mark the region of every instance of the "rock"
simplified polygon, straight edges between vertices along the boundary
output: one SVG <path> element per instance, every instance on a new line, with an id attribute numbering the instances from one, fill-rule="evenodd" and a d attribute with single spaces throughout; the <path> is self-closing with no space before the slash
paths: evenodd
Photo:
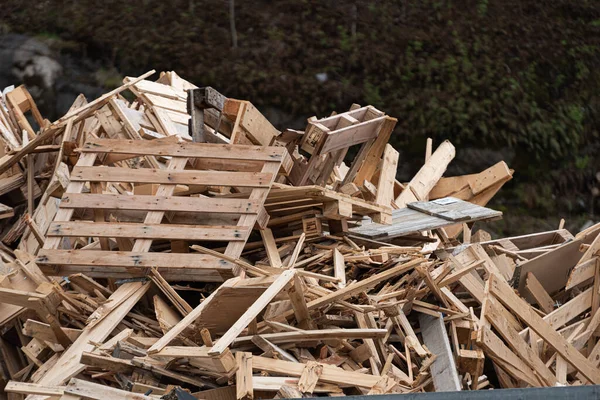
<path id="1" fill-rule="evenodd" d="M 53 120 L 66 113 L 77 96 L 82 93 L 88 98 L 96 98 L 106 90 L 93 79 L 89 79 L 102 67 L 100 62 L 88 59 L 79 55 L 73 56 L 68 53 L 62 54 L 43 41 L 24 35 L 10 33 L 0 37 L 0 90 L 6 86 L 25 84 L 35 101 L 43 116 L 49 120 Z"/>
<path id="2" fill-rule="evenodd" d="M 53 111 L 56 94 L 55 88 L 57 80 L 63 74 L 63 68 L 49 47 L 37 40 L 23 35 L 9 34 L 0 37 L 0 57 L 3 61 L 0 65 L 0 86 L 4 87 L 13 84 L 24 83 L 34 98 L 41 112 L 47 114 Z"/>

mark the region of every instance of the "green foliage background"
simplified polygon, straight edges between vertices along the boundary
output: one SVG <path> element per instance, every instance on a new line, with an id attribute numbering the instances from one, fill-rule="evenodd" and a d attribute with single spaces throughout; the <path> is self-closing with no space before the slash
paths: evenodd
<path id="1" fill-rule="evenodd" d="M 436 142 L 448 138 L 458 147 L 509 149 L 516 155 L 509 165 L 517 171 L 515 178 L 494 205 L 500 208 L 521 203 L 529 215 L 578 214 L 593 211 L 592 188 L 597 184 L 600 70 L 600 2 L 596 0 L 435 0 L 323 1 L 292 0 L 268 1 L 236 1 L 236 20 L 239 48 L 231 49 L 228 3 L 223 0 L 204 1 L 182 0 L 90 1 L 30 2 L 3 0 L 0 18 L 12 31 L 57 38 L 66 44 L 64 50 L 106 60 L 106 64 L 130 75 L 149 69 L 174 70 L 197 84 L 214 86 L 230 97 L 248 98 L 259 107 L 274 106 L 292 114 L 324 116 L 334 110 L 344 110 L 353 102 L 373 104 L 399 120 L 393 143 L 403 150 L 402 157 L 418 167 L 422 161 L 425 137 L 433 137 Z M 329 79 L 321 84 L 314 75 L 326 72 Z"/>

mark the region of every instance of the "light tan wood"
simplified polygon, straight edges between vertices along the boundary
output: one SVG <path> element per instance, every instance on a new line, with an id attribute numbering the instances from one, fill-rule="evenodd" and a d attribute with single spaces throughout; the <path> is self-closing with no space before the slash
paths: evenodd
<path id="1" fill-rule="evenodd" d="M 253 399 L 254 395 L 252 379 L 252 361 L 253 357 L 251 353 L 239 352 L 236 355 L 237 370 L 236 373 L 236 397 L 238 400 Z"/>
<path id="2" fill-rule="evenodd" d="M 332 383 L 352 386 L 356 386 L 370 389 L 379 381 L 380 377 L 351 371 L 346 371 L 340 368 L 322 363 L 323 370 L 319 380 L 328 383 Z M 304 365 L 300 363 L 296 363 L 280 360 L 276 360 L 258 356 L 253 356 L 253 361 L 252 366 L 254 370 L 287 375 L 290 376 L 300 377 L 304 369 Z"/>
<path id="3" fill-rule="evenodd" d="M 588 379 L 594 383 L 600 383 L 600 372 L 589 361 L 561 336 L 546 322 L 532 310 L 530 306 L 516 295 L 508 285 L 502 281 L 499 277 L 492 275 L 491 279 L 490 292 L 496 296 L 500 302 L 510 309 L 534 331 L 560 354 L 568 363 L 572 365 Z"/>
<path id="4" fill-rule="evenodd" d="M 295 276 L 295 271 L 291 270 L 286 270 L 269 287 L 231 327 L 216 343 L 211 349 L 209 354 L 221 354 L 250 323 L 273 299 Z"/>
<path id="5" fill-rule="evenodd" d="M 537 303 L 540 307 L 546 314 L 551 313 L 554 309 L 554 302 L 550 296 L 533 274 L 534 273 L 528 272 L 527 277 L 526 288 L 531 294 L 535 299 Z"/>
<path id="6" fill-rule="evenodd" d="M 282 263 L 272 231 L 268 228 L 260 230 L 261 235 L 271 266 L 277 268 L 282 268 Z"/>
<path id="7" fill-rule="evenodd" d="M 429 159 L 395 200 L 395 204 L 400 208 L 405 207 L 408 203 L 416 201 L 424 200 L 442 176 L 446 169 L 449 163 L 455 157 L 455 151 L 454 147 L 449 141 L 445 141 L 439 146 Z"/>

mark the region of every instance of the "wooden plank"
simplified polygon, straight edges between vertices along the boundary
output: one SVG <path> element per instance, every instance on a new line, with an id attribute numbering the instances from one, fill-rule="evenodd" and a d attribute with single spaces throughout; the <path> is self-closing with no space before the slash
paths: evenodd
<path id="1" fill-rule="evenodd" d="M 83 398 L 97 400 L 105 400 L 109 399 L 114 400 L 153 400 L 152 397 L 130 392 L 104 385 L 73 378 L 65 388 L 65 393 L 83 397 Z"/>
<path id="2" fill-rule="evenodd" d="M 162 143 L 159 145 L 154 141 L 115 140 L 111 139 L 95 139 L 88 140 L 80 150 L 83 153 L 100 153 L 127 154 L 135 156 L 143 155 L 166 156 L 171 156 L 195 158 L 238 160 L 273 161 L 282 161 L 290 155 L 285 148 L 272 146 L 268 147 L 259 146 L 243 145 L 213 144 L 188 142 L 168 143 Z"/>
<path id="3" fill-rule="evenodd" d="M 207 255 L 176 253 L 153 253 L 134 251 L 129 252 L 92 250 L 64 250 L 42 249 L 39 253 L 36 261 L 45 273 L 51 273 L 46 266 L 60 265 L 87 266 L 101 268 L 119 267 L 126 268 L 134 275 L 144 274 L 144 268 L 156 267 L 160 269 L 176 269 L 189 270 L 191 275 L 195 269 L 214 270 L 221 271 L 227 274 L 233 268 L 233 264 L 213 256 Z"/>
<path id="4" fill-rule="evenodd" d="M 489 297 L 487 301 L 485 312 L 485 318 L 492 323 L 494 327 L 504 339 L 508 345 L 540 378 L 544 380 L 545 386 L 554 386 L 557 382 L 554 375 L 545 365 L 538 355 L 518 334 L 507 322 L 503 316 L 504 312 L 502 312 L 501 307 L 493 297 Z"/>
<path id="5" fill-rule="evenodd" d="M 527 383 L 532 386 L 539 386 L 543 384 L 530 367 L 524 362 L 522 358 L 516 355 L 487 327 L 481 327 L 482 333 L 478 336 L 477 345 L 484 349 L 486 356 L 497 362 L 501 360 L 504 365 L 510 366 L 510 370 L 506 371 L 514 378 Z"/>
<path id="6" fill-rule="evenodd" d="M 585 376 L 585 378 L 596 384 L 600 384 L 600 371 L 538 315 L 526 302 L 517 296 L 503 279 L 493 275 L 490 278 L 490 292 L 513 313 L 514 313 L 565 359 L 569 363 Z"/>
<path id="7" fill-rule="evenodd" d="M 61 209 L 83 209 L 90 208 L 120 210 L 165 211 L 196 213 L 235 214 L 257 214 L 259 210 L 259 202 L 253 199 L 209 198 L 174 196 L 165 196 L 101 194 L 92 194 L 71 193 L 63 195 L 60 205 Z"/>
<path id="8" fill-rule="evenodd" d="M 394 186 L 399 154 L 390 144 L 386 145 L 382 160 L 379 178 L 377 186 L 377 193 L 375 203 L 385 206 L 390 206 L 394 197 Z"/>
<path id="9" fill-rule="evenodd" d="M 571 271 L 567 282 L 565 286 L 565 290 L 569 290 L 593 278 L 594 277 L 597 257 L 595 257 L 583 263 L 578 263 Z"/>
<path id="10" fill-rule="evenodd" d="M 65 386 L 45 385 L 34 383 L 19 382 L 13 381 L 9 381 L 4 388 L 5 393 L 14 393 L 26 395 L 54 396 L 61 396 L 64 392 Z"/>
<path id="11" fill-rule="evenodd" d="M 106 222 L 77 221 L 51 223 L 46 235 L 48 236 L 79 237 L 128 238 L 196 240 L 217 241 L 235 241 L 247 236 L 251 227 L 223 226 L 197 225 L 165 224 L 116 223 Z"/>
<path id="12" fill-rule="evenodd" d="M 489 186 L 478 194 L 481 194 L 493 186 L 501 185 L 512 178 L 512 172 L 508 167 L 504 161 L 500 162 L 477 174 L 466 175 L 451 177 L 442 177 L 430 192 L 430 198 L 434 199 L 451 196 L 460 198 L 464 200 L 470 200 L 474 195 L 470 185 L 479 179 L 480 182 L 485 182 Z M 506 174 L 499 176 L 493 172 L 504 171 Z M 485 176 L 489 177 L 494 176 L 495 180 L 484 179 Z M 503 163 L 502 167 L 498 166 Z"/>
<path id="13" fill-rule="evenodd" d="M 164 184 L 191 184 L 196 185 L 221 186 L 225 183 L 227 186 L 244 187 L 269 187 L 273 177 L 271 174 L 256 172 L 207 171 L 187 170 L 179 170 L 175 171 L 159 170 L 151 168 L 142 168 L 138 169 L 124 168 L 100 166 L 101 167 L 74 167 L 71 174 L 71 181 L 76 182 L 122 182 L 141 183 Z"/>
<path id="14" fill-rule="evenodd" d="M 340 288 L 344 288 L 346 285 L 346 273 L 344 257 L 340 251 L 336 247 L 333 251 L 334 275 L 335 277 L 339 279 L 338 286 Z"/>
<path id="15" fill-rule="evenodd" d="M 388 332 L 386 329 L 365 329 L 327 329 L 305 330 L 287 332 L 267 333 L 259 335 L 270 342 L 277 344 L 319 340 L 336 339 L 375 339 L 385 337 Z M 232 343 L 238 346 L 251 343 L 253 336 L 237 337 Z"/>
<path id="16" fill-rule="evenodd" d="M 265 146 L 270 146 L 274 140 L 280 133 L 264 116 L 261 112 L 249 102 L 246 102 L 242 117 L 239 124 L 244 128 L 251 137 L 255 143 Z M 230 98 L 227 102 L 232 101 Z"/>
<path id="17" fill-rule="evenodd" d="M 596 236 L 596 237 L 592 242 L 578 262 L 577 265 L 580 265 L 590 260 L 595 256 L 597 256 L 600 251 L 600 234 Z"/>
<path id="18" fill-rule="evenodd" d="M 23 334 L 30 336 L 37 339 L 54 343 L 59 343 L 50 325 L 34 320 L 28 319 L 23 325 Z M 75 341 L 81 333 L 82 331 L 78 329 L 68 328 L 62 328 L 63 331 L 71 341 Z"/>
<path id="19" fill-rule="evenodd" d="M 444 198 L 426 202 L 415 202 L 407 204 L 407 207 L 421 212 L 454 222 L 466 221 L 471 219 L 469 215 L 463 212 L 447 207 L 447 204 L 451 204 L 458 201 L 458 199 L 448 198 Z M 463 244 L 467 244 L 470 242 L 463 239 Z"/>
<path id="20" fill-rule="evenodd" d="M 469 185 L 474 195 L 478 194 L 492 185 L 502 180 L 506 179 L 506 177 L 512 175 L 507 165 L 503 162 L 500 162 L 478 174 L 471 180 L 469 180 Z"/>
<path id="21" fill-rule="evenodd" d="M 280 268 L 283 266 L 272 231 L 268 228 L 259 230 L 263 241 L 263 242 L 271 267 Z"/>
<path id="22" fill-rule="evenodd" d="M 589 288 L 550 313 L 543 317 L 544 322 L 545 321 L 556 330 L 557 330 L 588 310 L 590 309 L 592 300 L 592 289 Z M 526 328 L 519 333 L 523 337 L 529 332 L 529 328 Z"/>
<path id="23" fill-rule="evenodd" d="M 386 117 L 382 116 L 376 118 L 343 128 L 326 133 L 325 139 L 319 151 L 319 154 L 323 155 L 337 150 L 365 142 L 376 137 Z"/>
<path id="24" fill-rule="evenodd" d="M 293 280 L 293 284 L 289 285 L 287 289 L 287 293 L 291 302 L 298 328 L 316 329 L 316 326 L 312 320 L 310 313 L 307 307 L 306 299 L 304 295 L 304 282 L 297 274 Z"/>
<path id="25" fill-rule="evenodd" d="M 258 315 L 289 282 L 295 277 L 295 270 L 285 270 L 269 287 L 230 328 L 217 342 L 212 348 L 209 354 L 221 354 Z"/>
<path id="26" fill-rule="evenodd" d="M 531 272 L 528 272 L 527 275 L 525 287 L 531 294 L 534 298 L 542 310 L 547 314 L 554 310 L 554 301 L 550 296 L 545 290 L 541 284 Z"/>
<path id="27" fill-rule="evenodd" d="M 424 343 L 431 352 L 437 356 L 430 368 L 436 392 L 455 391 L 460 391 L 462 388 L 453 355 L 448 338 L 448 334 L 441 316 L 435 317 L 423 314 L 419 314 L 419 321 Z"/>
<path id="28" fill-rule="evenodd" d="M 253 399 L 254 396 L 252 380 L 252 353 L 240 352 L 236 352 L 236 362 L 238 368 L 236 372 L 236 399 L 241 400 Z"/>
<path id="29" fill-rule="evenodd" d="M 383 153 L 388 143 L 394 128 L 397 122 L 397 119 L 387 116 L 386 116 L 378 135 L 371 145 L 365 149 L 364 161 L 359 157 L 355 158 L 351 170 L 355 168 L 357 169 L 355 176 L 349 176 L 348 178 L 358 185 L 362 185 L 362 182 L 371 180 Z M 357 161 L 361 165 L 354 166 Z M 347 182 L 345 178 L 343 182 Z"/>
<path id="30" fill-rule="evenodd" d="M 369 389 L 375 385 L 382 377 L 351 371 L 347 371 L 341 368 L 332 365 L 322 364 L 323 370 L 319 380 L 323 382 L 347 386 L 356 386 Z M 254 370 L 297 377 L 301 376 L 305 368 L 305 364 L 272 359 L 258 356 L 253 356 L 253 361 L 252 366 Z"/>
<path id="31" fill-rule="evenodd" d="M 366 279 L 352 283 L 343 288 L 311 301 L 307 305 L 308 309 L 310 310 L 321 307 L 336 301 L 343 300 L 366 290 L 392 277 L 400 275 L 413 269 L 415 266 L 420 264 L 426 260 L 418 258 L 402 264 L 397 265 L 387 270 L 374 275 Z M 285 314 L 286 318 L 289 314 Z"/>
<path id="32" fill-rule="evenodd" d="M 424 200 L 441 177 L 445 171 L 448 165 L 455 155 L 455 150 L 453 145 L 448 141 L 444 141 L 436 150 L 429 159 L 417 173 L 401 193 L 395 200 L 396 205 L 400 208 L 406 207 L 408 203 Z M 413 193 L 417 193 L 418 197 Z"/>

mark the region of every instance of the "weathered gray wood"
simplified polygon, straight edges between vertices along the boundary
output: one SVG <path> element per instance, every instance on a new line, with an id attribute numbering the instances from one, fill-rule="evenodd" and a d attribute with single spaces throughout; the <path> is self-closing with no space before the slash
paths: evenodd
<path id="1" fill-rule="evenodd" d="M 437 356 L 430 369 L 436 392 L 453 391 L 461 391 L 461 385 L 453 355 L 450 345 L 447 332 L 441 314 L 438 318 L 425 314 L 419 314 L 419 321 L 424 343 L 429 350 L 431 352 Z"/>
<path id="2" fill-rule="evenodd" d="M 460 216 L 461 222 L 471 222 L 483 220 L 489 220 L 501 218 L 502 212 L 494 210 L 464 201 L 458 200 L 450 204 L 443 205 L 443 208 L 446 218 L 442 218 L 420 211 L 409 208 L 404 208 L 393 210 L 392 215 L 392 225 L 385 225 L 374 223 L 366 223 L 359 227 L 350 229 L 350 233 L 370 239 L 376 239 L 380 241 L 386 241 L 397 237 L 411 234 L 426 230 L 430 230 L 452 225 L 456 225 L 457 221 L 452 219 Z M 423 206 L 426 202 L 418 202 Z M 467 219 L 463 220 L 463 214 Z M 438 208 L 442 206 L 435 204 Z"/>

